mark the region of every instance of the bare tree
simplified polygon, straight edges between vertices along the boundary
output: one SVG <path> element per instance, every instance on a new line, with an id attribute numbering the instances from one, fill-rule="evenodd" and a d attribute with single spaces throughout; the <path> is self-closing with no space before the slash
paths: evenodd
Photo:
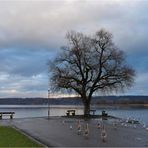
<path id="1" fill-rule="evenodd" d="M 72 31 L 67 34 L 68 44 L 67 46 L 63 47 L 61 51 L 54 60 L 55 61 L 50 62 L 49 66 L 51 77 L 52 87 L 57 90 L 66 89 L 79 94 L 81 98 L 84 105 L 84 114 L 85 116 L 89 115 L 91 99 L 94 92 L 109 92 L 123 90 L 126 88 L 131 87 L 133 83 L 135 73 L 133 69 L 129 67 L 126 63 L 124 53 L 117 48 L 112 41 L 112 34 L 102 29 L 101 29 L 92 37 L 87 36 L 83 34 Z"/>

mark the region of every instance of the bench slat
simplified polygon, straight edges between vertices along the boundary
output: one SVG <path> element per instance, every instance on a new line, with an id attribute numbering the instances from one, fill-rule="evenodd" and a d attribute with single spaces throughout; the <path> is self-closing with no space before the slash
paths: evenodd
<path id="1" fill-rule="evenodd" d="M 15 114 L 15 112 L 0 112 L 0 114 Z"/>
<path id="2" fill-rule="evenodd" d="M 10 116 L 10 119 L 13 119 L 13 114 L 14 116 L 15 112 L 0 112 L 0 119 L 2 119 L 2 116 L 6 115 L 4 116 Z"/>

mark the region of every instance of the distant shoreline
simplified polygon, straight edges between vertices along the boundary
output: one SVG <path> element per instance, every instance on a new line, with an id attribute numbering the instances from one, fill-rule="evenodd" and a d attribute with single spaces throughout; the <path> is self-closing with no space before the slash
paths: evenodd
<path id="1" fill-rule="evenodd" d="M 93 104 L 92 103 L 91 108 L 98 109 L 148 109 L 148 104 Z M 0 104 L 0 108 L 48 108 L 48 104 Z M 50 107 L 55 108 L 65 108 L 67 106 L 68 108 L 73 107 L 78 107 L 83 108 L 83 105 L 77 104 L 79 105 L 73 104 L 49 104 Z"/>
<path id="2" fill-rule="evenodd" d="M 97 107 L 105 108 L 103 107 L 108 108 L 116 108 L 123 109 L 121 108 L 126 109 L 148 109 L 148 104 L 104 104 L 106 105 L 102 104 L 98 104 Z"/>
<path id="3" fill-rule="evenodd" d="M 54 105 L 83 105 L 81 99 L 78 97 L 56 98 L 39 98 L 35 97 L 37 98 L 0 98 L 0 105 L 45 105 L 49 104 Z M 148 96 L 94 96 L 91 101 L 91 104 L 94 105 L 114 106 L 118 106 L 125 107 L 123 106 L 138 107 L 144 107 L 144 108 L 148 106 Z"/>

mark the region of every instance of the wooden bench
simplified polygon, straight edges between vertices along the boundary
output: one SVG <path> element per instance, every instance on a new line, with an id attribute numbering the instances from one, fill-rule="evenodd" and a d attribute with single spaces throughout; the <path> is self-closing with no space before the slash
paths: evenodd
<path id="1" fill-rule="evenodd" d="M 69 116 L 71 116 L 69 115 L 75 116 L 75 112 L 77 111 L 74 110 L 67 110 L 66 115 Z"/>
<path id="2" fill-rule="evenodd" d="M 107 115 L 106 111 L 103 110 L 102 113 L 102 120 L 107 120 L 108 114 Z"/>
<path id="3" fill-rule="evenodd" d="M 13 114 L 14 116 L 15 112 L 0 112 L 0 118 L 1 120 L 3 115 L 4 115 L 8 116 L 6 115 L 10 116 L 10 119 L 13 119 Z"/>
<path id="4" fill-rule="evenodd" d="M 103 110 L 102 112 L 102 116 L 105 117 L 107 117 L 109 115 L 106 113 L 107 112 Z"/>
<path id="5" fill-rule="evenodd" d="M 96 110 L 92 109 L 91 111 L 90 109 L 90 115 L 92 112 L 92 115 L 95 115 Z"/>

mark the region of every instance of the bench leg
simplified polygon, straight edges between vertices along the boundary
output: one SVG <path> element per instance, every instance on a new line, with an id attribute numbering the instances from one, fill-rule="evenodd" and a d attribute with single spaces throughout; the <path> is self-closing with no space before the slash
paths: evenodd
<path id="1" fill-rule="evenodd" d="M 0 116 L 0 119 L 2 119 L 2 113 Z"/>
<path id="2" fill-rule="evenodd" d="M 71 114 L 68 112 L 65 114 L 68 116 Z"/>
<path id="3" fill-rule="evenodd" d="M 10 119 L 13 119 L 13 114 L 11 114 L 10 117 Z"/>
<path id="4" fill-rule="evenodd" d="M 75 116 L 75 112 L 74 113 L 73 111 L 72 116 Z"/>

